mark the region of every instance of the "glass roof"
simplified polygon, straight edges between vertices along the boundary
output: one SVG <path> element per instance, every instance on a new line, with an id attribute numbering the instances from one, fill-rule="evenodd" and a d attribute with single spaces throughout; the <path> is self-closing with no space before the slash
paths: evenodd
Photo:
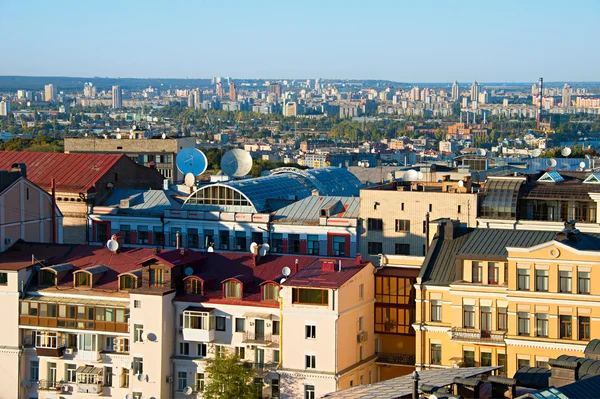
<path id="1" fill-rule="evenodd" d="M 256 178 L 230 181 L 206 186 L 201 188 L 189 196 L 184 203 L 184 208 L 197 205 L 208 209 L 213 208 L 232 212 L 261 212 L 267 210 L 267 200 L 287 200 L 296 201 L 312 195 L 313 190 L 317 190 L 322 195 L 358 196 L 361 185 L 360 181 L 347 169 L 330 167 L 310 170 L 301 170 L 293 168 L 280 168 L 273 171 L 272 175 Z M 215 187 L 222 187 L 223 189 L 215 190 Z M 244 198 L 239 198 L 240 193 Z"/>
<path id="2" fill-rule="evenodd" d="M 481 209 L 482 217 L 486 217 L 502 219 L 516 219 L 517 203 L 519 190 L 524 180 L 520 179 L 511 179 L 491 178 L 486 182 L 485 189 L 485 197 L 482 202 Z"/>
<path id="3" fill-rule="evenodd" d="M 28 296 L 22 299 L 25 301 L 45 303 L 53 303 L 71 305 L 94 306 L 117 307 L 123 307 L 125 308 L 129 306 L 129 301 L 114 301 L 80 298 L 53 297 L 49 296 Z"/>

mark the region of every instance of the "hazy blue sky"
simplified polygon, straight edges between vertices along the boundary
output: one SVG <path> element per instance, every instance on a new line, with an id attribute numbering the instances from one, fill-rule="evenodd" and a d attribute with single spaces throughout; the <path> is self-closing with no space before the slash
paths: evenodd
<path id="1" fill-rule="evenodd" d="M 3 34 L 0 43 L 0 75 L 36 75 L 134 77 L 193 77 L 230 76 L 236 78 L 370 78 L 412 82 L 473 81 L 534 81 L 541 75 L 548 81 L 599 80 L 600 44 L 598 37 L 600 1 L 468 0 L 360 1 L 346 0 L 208 1 L 100 0 L 52 1 L 0 0 L 0 24 Z"/>

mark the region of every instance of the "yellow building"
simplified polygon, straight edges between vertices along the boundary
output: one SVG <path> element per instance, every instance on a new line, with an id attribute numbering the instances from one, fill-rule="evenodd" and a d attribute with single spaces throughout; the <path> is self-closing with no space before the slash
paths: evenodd
<path id="1" fill-rule="evenodd" d="M 600 287 L 594 287 L 591 283 L 593 276 L 600 273 L 600 239 L 596 235 L 580 233 L 573 224 L 565 224 L 565 230 L 558 232 L 460 228 L 455 222 L 438 221 L 438 229 L 417 280 L 416 303 L 416 364 L 418 369 L 464 366 L 500 365 L 504 374 L 511 376 L 522 366 L 548 367 L 548 360 L 562 355 L 583 356 L 584 349 L 600 319 Z"/>

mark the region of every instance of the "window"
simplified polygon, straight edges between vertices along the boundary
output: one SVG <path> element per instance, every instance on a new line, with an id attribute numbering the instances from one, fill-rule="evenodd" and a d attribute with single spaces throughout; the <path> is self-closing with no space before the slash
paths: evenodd
<path id="1" fill-rule="evenodd" d="M 130 275 L 123 275 L 119 276 L 119 289 L 122 290 L 128 290 L 136 288 L 137 282 L 136 284 L 137 279 Z"/>
<path id="2" fill-rule="evenodd" d="M 144 342 L 143 341 L 143 337 L 142 339 L 143 333 L 143 325 L 135 324 L 134 325 L 134 343 Z"/>
<path id="3" fill-rule="evenodd" d="M 154 225 L 153 230 L 154 245 L 159 246 L 164 246 L 165 242 L 165 236 L 163 231 L 162 226 L 155 226 Z"/>
<path id="4" fill-rule="evenodd" d="M 138 309 L 142 307 L 141 300 L 134 300 L 134 308 L 138 308 Z"/>
<path id="5" fill-rule="evenodd" d="M 79 334 L 78 341 L 78 350 L 81 351 L 97 351 L 97 336 L 93 334 Z"/>
<path id="6" fill-rule="evenodd" d="M 213 246 L 214 246 L 214 230 L 210 229 L 205 229 L 204 232 L 205 241 L 204 242 L 205 248 L 207 248 Z"/>
<path id="7" fill-rule="evenodd" d="M 482 275 L 483 267 L 482 262 L 472 262 L 472 282 L 475 283 L 482 283 Z"/>
<path id="8" fill-rule="evenodd" d="M 243 347 L 235 347 L 235 355 L 238 359 L 242 360 L 245 359 L 245 347 L 241 346 Z"/>
<path id="9" fill-rule="evenodd" d="M 413 278 L 398 277 L 376 276 L 376 285 L 375 289 L 376 299 L 377 303 L 385 303 L 407 305 L 414 303 L 415 293 L 414 287 L 415 279 Z"/>
<path id="10" fill-rule="evenodd" d="M 429 212 L 432 212 L 433 208 L 432 209 L 432 204 L 429 204 Z"/>
<path id="11" fill-rule="evenodd" d="M 263 284 L 262 289 L 263 298 L 262 299 L 266 301 L 269 300 L 274 300 L 272 301 L 278 300 L 279 296 L 279 287 L 277 284 L 269 283 L 265 283 L 267 284 Z"/>
<path id="12" fill-rule="evenodd" d="M 37 382 L 39 378 L 39 361 L 30 361 L 29 365 L 30 381 L 33 382 Z"/>
<path id="13" fill-rule="evenodd" d="M 507 331 L 508 329 L 508 312 L 506 307 L 499 307 L 498 310 L 498 330 L 501 331 Z"/>
<path id="14" fill-rule="evenodd" d="M 537 270 L 535 271 L 536 275 L 536 291 L 545 292 L 549 291 L 548 290 L 548 274 L 549 274 L 547 270 Z"/>
<path id="15" fill-rule="evenodd" d="M 246 251 L 247 249 L 247 239 L 245 231 L 236 231 L 235 234 L 235 245 L 234 250 L 241 251 Z"/>
<path id="16" fill-rule="evenodd" d="M 272 246 L 271 250 L 272 252 L 281 253 L 283 252 L 283 235 L 280 233 L 273 233 L 271 239 Z"/>
<path id="17" fill-rule="evenodd" d="M 183 371 L 184 372 L 181 371 L 177 373 L 177 390 L 178 392 L 182 392 L 185 388 L 187 385 L 187 372 Z"/>
<path id="18" fill-rule="evenodd" d="M 382 243 L 380 242 L 368 242 L 368 254 L 371 255 L 375 255 L 379 254 L 383 252 L 382 247 Z"/>
<path id="19" fill-rule="evenodd" d="M 474 328 L 475 324 L 474 317 L 475 313 L 474 310 L 474 306 L 466 305 L 467 306 L 463 306 L 463 327 L 466 328 Z"/>
<path id="20" fill-rule="evenodd" d="M 518 278 L 518 282 L 517 289 L 520 290 L 530 290 L 530 270 L 528 269 L 523 269 L 519 268 L 517 271 Z"/>
<path id="21" fill-rule="evenodd" d="M 216 331 L 226 331 L 226 318 L 222 316 L 216 316 L 215 321 L 216 327 Z"/>
<path id="22" fill-rule="evenodd" d="M 129 225 L 123 225 L 123 223 L 120 227 L 120 230 L 122 234 L 124 244 L 130 244 L 131 242 L 131 226 Z"/>
<path id="23" fill-rule="evenodd" d="M 219 230 L 219 249 L 224 250 L 228 250 L 229 248 L 229 231 L 227 230 Z"/>
<path id="24" fill-rule="evenodd" d="M 359 286 L 359 300 L 363 300 L 364 298 L 364 285 L 362 282 Z"/>
<path id="25" fill-rule="evenodd" d="M 399 243 L 395 243 L 395 254 L 398 255 L 410 255 L 410 244 Z"/>
<path id="26" fill-rule="evenodd" d="M 275 362 L 279 363 L 280 361 L 280 351 L 278 349 L 274 349 L 272 354 L 273 362 Z"/>
<path id="27" fill-rule="evenodd" d="M 590 340 L 590 317 L 588 316 L 579 316 L 578 319 L 578 326 L 579 340 Z"/>
<path id="28" fill-rule="evenodd" d="M 105 367 L 104 372 L 104 385 L 110 387 L 112 387 L 113 383 L 112 385 L 113 370 L 112 367 Z"/>
<path id="29" fill-rule="evenodd" d="M 76 371 L 75 373 L 77 366 L 74 364 L 65 364 L 65 377 L 67 382 L 76 382 Z"/>
<path id="30" fill-rule="evenodd" d="M 498 375 L 504 376 L 506 373 L 506 354 L 502 353 L 498 353 L 497 356 L 497 365 L 501 367 L 498 371 Z"/>
<path id="31" fill-rule="evenodd" d="M 549 365 L 548 361 L 536 360 L 536 368 L 543 368 L 548 369 L 550 368 Z"/>
<path id="32" fill-rule="evenodd" d="M 224 284 L 224 290 L 225 298 L 241 298 L 241 283 L 240 283 L 236 281 L 226 281 Z"/>
<path id="33" fill-rule="evenodd" d="M 245 330 L 245 319 L 243 318 L 235 318 L 235 332 L 244 332 Z"/>
<path id="34" fill-rule="evenodd" d="M 280 382 L 278 378 L 272 378 L 271 381 L 271 398 L 279 398 L 280 396 Z"/>
<path id="35" fill-rule="evenodd" d="M 382 219 L 370 218 L 367 219 L 368 229 L 370 231 L 382 231 L 383 229 L 383 224 Z"/>
<path id="36" fill-rule="evenodd" d="M 572 273 L 569 271 L 560 271 L 559 274 L 559 289 L 561 293 L 571 293 L 572 291 Z"/>
<path id="37" fill-rule="evenodd" d="M 488 367 L 492 366 L 492 353 L 490 352 L 481 352 L 480 357 L 480 367 Z"/>
<path id="38" fill-rule="evenodd" d="M 202 284 L 201 280 L 194 278 L 188 278 L 185 282 L 185 290 L 186 294 L 198 295 L 202 295 Z"/>
<path id="39" fill-rule="evenodd" d="M 541 337 L 548 337 L 548 315 L 546 314 L 537 314 L 536 317 L 536 336 Z"/>
<path id="40" fill-rule="evenodd" d="M 346 256 L 345 250 L 346 238 L 345 236 L 333 236 L 332 241 L 332 247 L 333 255 L 336 256 Z"/>
<path id="41" fill-rule="evenodd" d="M 220 358 L 224 357 L 226 353 L 226 349 L 224 345 L 215 345 L 215 356 L 216 358 Z"/>
<path id="42" fill-rule="evenodd" d="M 1 272 L 0 275 L 0 285 L 7 285 L 8 281 L 8 274 L 4 272 Z"/>
<path id="43" fill-rule="evenodd" d="M 441 344 L 431 344 L 430 353 L 431 351 L 431 358 L 430 363 L 434 365 L 441 365 L 442 353 L 442 351 Z"/>
<path id="44" fill-rule="evenodd" d="M 305 385 L 304 388 L 304 399 L 314 399 L 316 398 L 315 391 L 315 387 L 312 385 Z"/>
<path id="45" fill-rule="evenodd" d="M 51 286 L 55 285 L 55 282 L 56 276 L 53 271 L 47 270 L 40 270 L 39 273 L 39 285 L 42 286 Z M 0 273 L 0 281 L 2 281 L 2 276 L 3 274 L 6 278 L 6 273 Z M 2 284 L 6 284 L 6 282 L 4 283 L 0 283 L 0 285 Z"/>
<path id="46" fill-rule="evenodd" d="M 280 322 L 279 320 L 275 320 L 273 321 L 272 322 L 272 334 L 275 335 L 280 335 Z"/>
<path id="47" fill-rule="evenodd" d="M 319 236 L 317 235 L 307 235 L 307 254 L 312 255 L 318 255 L 319 253 Z"/>
<path id="48" fill-rule="evenodd" d="M 578 292 L 581 294 L 590 294 L 590 272 L 578 272 Z"/>
<path id="49" fill-rule="evenodd" d="M 473 351 L 469 351 L 465 350 L 464 352 L 463 350 L 463 362 L 465 367 L 475 367 L 475 352 Z"/>
<path id="50" fill-rule="evenodd" d="M 316 356 L 314 355 L 305 355 L 305 368 L 308 369 L 315 369 L 316 367 Z"/>
<path id="51" fill-rule="evenodd" d="M 495 285 L 499 283 L 499 264 L 496 262 L 488 262 L 488 284 L 490 284 Z"/>
<path id="52" fill-rule="evenodd" d="M 398 232 L 409 232 L 410 230 L 410 220 L 395 219 L 395 231 Z"/>
<path id="53" fill-rule="evenodd" d="M 75 275 L 75 286 L 78 287 L 91 287 L 91 276 L 88 272 L 82 271 L 83 272 L 78 272 L 74 273 Z"/>
<path id="54" fill-rule="evenodd" d="M 133 360 L 133 373 L 134 375 L 138 375 L 143 374 L 143 359 L 138 357 L 134 357 Z"/>
<path id="55" fill-rule="evenodd" d="M 561 315 L 560 317 L 559 315 L 560 329 L 560 338 L 563 339 L 571 339 L 572 337 L 572 316 Z"/>
<path id="56" fill-rule="evenodd" d="M 529 367 L 530 365 L 530 359 L 517 359 L 517 370 L 523 367 Z"/>
<path id="57" fill-rule="evenodd" d="M 252 232 L 251 235 L 252 242 L 254 242 L 258 244 L 259 245 L 263 244 L 263 233 L 261 232 Z"/>
<path id="58" fill-rule="evenodd" d="M 185 356 L 189 356 L 189 343 L 185 342 L 180 342 L 179 345 L 179 355 Z"/>
<path id="59" fill-rule="evenodd" d="M 199 343 L 197 346 L 197 355 L 200 357 L 206 357 L 207 353 L 207 344 L 205 343 Z"/>
<path id="60" fill-rule="evenodd" d="M 401 203 L 401 211 L 404 211 L 404 203 Z"/>
<path id="61" fill-rule="evenodd" d="M 137 235 L 137 243 L 140 244 L 144 245 L 148 244 L 149 235 L 148 230 L 148 226 L 139 226 L 138 224 L 137 230 L 138 234 Z"/>
<path id="62" fill-rule="evenodd" d="M 300 238 L 299 234 L 288 234 L 288 253 L 295 254 L 299 254 L 300 252 Z"/>
<path id="63" fill-rule="evenodd" d="M 194 392 L 202 392 L 204 391 L 205 381 L 204 373 L 196 373 L 195 380 Z"/>
<path id="64" fill-rule="evenodd" d="M 164 286 L 164 272 L 163 268 L 157 267 L 150 267 L 149 272 L 149 284 L 151 288 L 154 287 L 158 287 L 160 288 Z"/>
<path id="65" fill-rule="evenodd" d="M 129 386 L 129 370 L 125 368 L 123 368 L 121 369 L 120 380 L 120 387 L 123 388 L 128 388 Z"/>
<path id="66" fill-rule="evenodd" d="M 308 339 L 316 339 L 316 326 L 314 325 L 306 325 L 305 328 L 305 338 Z"/>
<path id="67" fill-rule="evenodd" d="M 487 332 L 488 336 L 492 329 L 492 312 L 491 307 L 490 307 L 485 306 L 480 308 L 481 323 L 480 328 L 482 332 L 482 333 Z"/>
<path id="68" fill-rule="evenodd" d="M 431 321 L 437 322 L 441 322 L 442 320 L 442 300 L 432 300 L 430 301 L 431 305 Z"/>
<path id="69" fill-rule="evenodd" d="M 460 214 L 461 212 L 461 205 L 458 205 L 457 208 L 457 213 Z"/>
<path id="70" fill-rule="evenodd" d="M 517 312 L 518 320 L 518 335 L 526 336 L 530 335 L 530 322 L 529 313 L 520 312 L 518 314 Z"/>
<path id="71" fill-rule="evenodd" d="M 187 231 L 187 239 L 188 243 L 187 244 L 189 248 L 199 248 L 199 236 L 198 229 L 194 228 L 188 228 Z"/>
<path id="72" fill-rule="evenodd" d="M 293 288 L 292 289 L 292 303 L 297 304 L 327 305 L 328 305 L 328 290 L 324 289 Z"/>

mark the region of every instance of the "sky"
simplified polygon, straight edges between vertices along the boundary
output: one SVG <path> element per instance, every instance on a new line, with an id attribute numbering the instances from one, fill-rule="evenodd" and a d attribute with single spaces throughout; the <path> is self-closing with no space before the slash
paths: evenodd
<path id="1" fill-rule="evenodd" d="M 172 78 L 209 78 L 213 76 L 274 79 L 297 78 L 385 79 L 402 82 L 471 82 L 534 82 L 541 76 L 547 81 L 599 81 L 600 49 L 597 26 L 600 15 L 600 0 L 559 1 L 553 0 L 461 0 L 366 1 L 342 0 L 173 0 L 169 1 L 107 0 L 97 1 L 75 0 L 0 0 L 0 25 L 3 33 L 0 42 L 0 75 L 45 76 Z"/>

